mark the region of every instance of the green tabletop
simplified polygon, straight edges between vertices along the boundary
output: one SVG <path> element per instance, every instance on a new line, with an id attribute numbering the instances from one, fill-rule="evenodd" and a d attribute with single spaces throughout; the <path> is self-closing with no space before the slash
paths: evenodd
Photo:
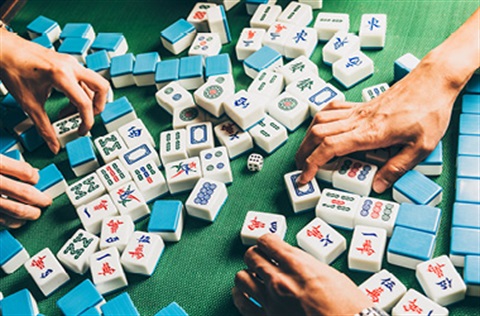
<path id="1" fill-rule="evenodd" d="M 263 171 L 251 174 L 246 168 L 246 154 L 231 162 L 235 181 L 228 189 L 229 197 L 215 222 L 211 224 L 192 218 L 187 218 L 181 242 L 168 244 L 154 274 L 148 278 L 128 273 L 128 292 L 142 315 L 153 315 L 172 301 L 177 301 L 190 315 L 238 315 L 232 302 L 231 291 L 235 272 L 244 268 L 242 258 L 245 250 L 240 241 L 239 234 L 246 212 L 252 210 L 284 214 L 287 218 L 288 228 L 285 240 L 296 246 L 295 234 L 315 216 L 313 211 L 295 216 L 290 205 L 283 180 L 284 174 L 295 169 L 294 156 L 308 126 L 308 122 L 289 136 L 288 142 L 271 156 L 266 157 Z M 393 81 L 393 61 L 408 51 L 420 58 L 446 38 L 464 22 L 480 4 L 478 0 L 451 0 L 447 1 L 419 0 L 349 0 L 324 0 L 324 12 L 349 13 L 352 32 L 357 32 L 362 13 L 384 13 L 388 15 L 387 43 L 383 50 L 365 52 L 375 63 L 375 74 L 364 82 L 344 93 L 348 101 L 361 101 L 361 89 L 375 84 Z M 95 32 L 122 32 L 128 40 L 129 51 L 135 54 L 158 50 L 163 60 L 173 58 L 172 54 L 162 48 L 159 32 L 179 18 L 186 18 L 196 1 L 176 0 L 123 1 L 119 0 L 83 1 L 30 0 L 10 24 L 21 36 L 26 36 L 26 25 L 39 15 L 44 15 L 56 21 L 62 26 L 69 22 L 87 22 L 93 25 Z M 65 194 L 44 211 L 39 220 L 13 232 L 32 256 L 46 246 L 56 253 L 65 242 L 81 225 L 74 208 L 69 202 Z M 443 140 L 444 173 L 434 180 L 443 187 L 442 218 L 434 256 L 449 253 L 451 214 L 454 195 L 455 161 L 458 131 L 459 104 L 456 105 L 450 126 Z M 154 87 L 138 88 L 115 89 L 115 97 L 127 96 L 158 144 L 159 132 L 172 128 L 170 115 L 156 104 Z M 0 274 L 0 291 L 7 295 L 26 287 L 31 291 L 39 303 L 40 312 L 47 315 L 60 315 L 60 310 L 55 306 L 56 301 L 90 274 L 82 276 L 70 273 L 71 281 L 48 298 L 43 296 L 25 270 L 21 269 L 11 275 Z M 252 82 L 244 73 L 242 65 L 235 58 L 235 44 L 243 27 L 248 26 L 250 17 L 246 14 L 245 5 L 241 3 L 228 12 L 233 41 L 221 49 L 231 55 L 237 91 L 245 88 Z M 52 162 L 56 163 L 70 184 L 76 179 L 70 169 L 65 151 L 54 157 L 45 146 L 35 152 L 24 154 L 27 161 L 37 168 L 41 168 Z M 413 271 L 389 265 L 385 260 L 383 267 L 395 274 L 407 287 L 421 290 Z M 453 315 L 480 313 L 478 299 L 469 298 L 448 308 Z M 345 252 L 332 266 L 349 275 L 358 285 L 371 274 L 348 271 Z M 47 104 L 48 112 L 52 120 L 56 120 L 59 110 L 69 102 L 61 95 L 55 92 Z M 311 59 L 319 65 L 321 77 L 339 87 L 338 83 L 332 80 L 331 69 L 321 62 L 321 48 L 319 44 Z M 103 136 L 106 132 L 98 116 L 92 132 L 93 137 Z M 136 230 L 147 230 L 148 218 L 136 224 Z M 351 231 L 339 230 L 347 239 L 351 240 Z M 391 200 L 391 190 L 379 197 Z M 188 194 L 172 197 L 185 201 Z M 120 293 L 105 296 L 107 301 Z M 278 1 L 284 8 L 288 1 Z M 314 16 L 320 11 L 315 9 Z"/>

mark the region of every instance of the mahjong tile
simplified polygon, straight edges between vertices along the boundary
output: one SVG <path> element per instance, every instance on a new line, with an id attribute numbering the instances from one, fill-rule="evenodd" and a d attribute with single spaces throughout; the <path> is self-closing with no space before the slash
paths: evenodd
<path id="1" fill-rule="evenodd" d="M 271 117 L 269 115 L 265 115 L 265 118 L 257 124 L 252 127 L 249 132 L 253 139 L 256 145 L 266 152 L 268 154 L 272 153 L 279 148 L 288 140 L 288 136 L 286 128 Z"/>
<path id="2" fill-rule="evenodd" d="M 78 207 L 76 211 L 80 219 L 85 230 L 93 234 L 99 234 L 101 229 L 101 224 L 104 218 L 117 215 L 118 213 L 117 209 L 109 195 L 106 194 L 85 205 Z"/>
<path id="3" fill-rule="evenodd" d="M 140 191 L 147 203 L 161 196 L 162 196 L 168 192 L 168 188 L 167 184 L 163 175 L 154 162 L 150 160 L 138 166 L 133 170 L 131 172 L 133 179 L 140 190 Z"/>
<path id="4" fill-rule="evenodd" d="M 174 130 L 165 131 L 160 134 L 160 155 L 163 165 L 165 165 L 168 163 L 182 159 L 186 159 L 188 157 L 187 153 L 186 144 L 186 129 L 176 129 Z"/>
<path id="5" fill-rule="evenodd" d="M 339 163 L 338 170 L 334 172 L 332 179 L 332 183 L 335 188 L 344 190 L 366 196 L 370 194 L 374 177 L 378 168 L 377 166 L 349 158 L 343 158 Z"/>
<path id="6" fill-rule="evenodd" d="M 165 166 L 165 175 L 169 190 L 171 194 L 174 194 L 190 190 L 194 187 L 196 183 L 202 176 L 200 161 L 199 157 L 191 157 L 193 158 L 184 159 L 172 162 L 166 165 Z"/>
<path id="7" fill-rule="evenodd" d="M 316 216 L 321 218 L 331 225 L 349 229 L 354 229 L 354 218 L 360 203 L 361 197 L 357 195 L 336 190 L 330 189 L 325 189 L 322 194 L 320 199 L 316 207 Z"/>
<path id="8" fill-rule="evenodd" d="M 317 217 L 309 223 L 296 235 L 297 243 L 299 247 L 309 253 L 320 261 L 327 264 L 331 263 L 346 250 L 346 239 L 339 233 L 321 219 Z"/>
<path id="9" fill-rule="evenodd" d="M 107 294 L 122 288 L 126 287 L 128 283 L 120 261 L 120 257 L 117 248 L 112 247 L 95 253 L 90 256 L 90 264 L 92 279 L 98 291 L 102 294 Z"/>
<path id="10" fill-rule="evenodd" d="M 141 119 L 136 119 L 122 126 L 118 130 L 118 132 L 121 136 L 125 142 L 128 148 L 134 148 L 137 144 L 142 143 L 147 143 L 154 147 L 155 145 L 153 138 L 148 130 L 144 124 Z"/>
<path id="11" fill-rule="evenodd" d="M 362 197 L 357 209 L 355 216 L 355 225 L 360 225 L 376 227 L 382 228 L 386 230 L 389 237 L 392 235 L 393 230 L 397 217 L 399 210 L 399 204 L 394 202 L 378 199 L 366 197 Z"/>
<path id="12" fill-rule="evenodd" d="M 232 173 L 230 165 L 230 161 L 228 156 L 226 147 L 222 146 L 204 150 L 199 153 L 202 169 L 203 177 L 207 179 L 215 180 L 223 183 L 228 184 L 232 183 L 233 179 Z"/>
<path id="13" fill-rule="evenodd" d="M 294 213 L 297 213 L 309 210 L 314 209 L 320 199 L 321 193 L 320 189 L 315 179 L 313 179 L 305 185 L 301 186 L 297 185 L 297 181 L 302 171 L 294 171 L 284 175 L 284 179 L 287 189 L 287 190 Z"/>
<path id="14" fill-rule="evenodd" d="M 417 291 L 413 289 L 409 289 L 407 292 L 392 310 L 392 316 L 419 315 L 429 315 L 448 316 L 450 312 L 445 308 L 436 303 L 428 298 Z"/>
<path id="15" fill-rule="evenodd" d="M 136 231 L 131 237 L 121 257 L 121 262 L 126 271 L 132 273 L 145 275 L 149 276 L 152 275 L 164 250 L 165 246 L 162 238 L 158 235 L 140 231 Z"/>
<path id="16" fill-rule="evenodd" d="M 284 239 L 287 228 L 286 220 L 283 215 L 261 212 L 253 211 L 249 211 L 246 216 L 241 231 L 240 235 L 243 245 L 248 246 L 255 245 L 258 239 L 265 234 L 274 234 L 283 239 Z"/>
<path id="17" fill-rule="evenodd" d="M 131 177 L 128 171 L 125 167 L 120 161 L 117 159 L 96 170 L 96 172 L 108 192 L 113 191 L 117 187 L 131 180 Z"/>
<path id="18" fill-rule="evenodd" d="M 133 181 L 130 181 L 123 185 L 118 187 L 114 190 L 109 193 L 121 216 L 122 215 L 129 215 L 133 221 L 136 221 L 151 213 L 148 207 L 144 198 L 137 187 Z"/>
<path id="19" fill-rule="evenodd" d="M 85 204 L 99 197 L 104 194 L 106 190 L 100 179 L 96 173 L 91 174 L 86 176 L 80 180 L 74 183 L 68 187 L 66 192 L 69 199 L 73 206 L 77 207 Z"/>
<path id="20" fill-rule="evenodd" d="M 230 159 L 234 159 L 240 155 L 252 149 L 253 147 L 253 140 L 249 133 L 241 130 L 235 123 L 230 120 L 228 120 L 214 127 L 214 132 L 220 144 L 226 147 L 229 155 Z"/>
<path id="21" fill-rule="evenodd" d="M 188 215 L 208 221 L 213 222 L 216 218 L 219 212 L 226 200 L 228 195 L 225 183 L 209 179 L 201 178 L 196 184 L 185 204 Z"/>
<path id="22" fill-rule="evenodd" d="M 190 157 L 198 156 L 201 151 L 206 149 L 210 149 L 214 147 L 214 141 L 212 123 L 210 122 L 202 122 L 204 123 L 191 124 L 186 127 L 187 148 L 187 152 Z"/>
<path id="23" fill-rule="evenodd" d="M 96 147 L 102 158 L 105 163 L 108 163 L 116 159 L 128 149 L 125 143 L 118 132 L 114 130 L 114 132 L 108 134 L 104 136 L 99 137 L 94 140 Z"/>
<path id="24" fill-rule="evenodd" d="M 375 306 L 388 312 L 389 312 L 396 303 L 400 300 L 407 290 L 404 284 L 391 273 L 385 269 L 373 275 L 360 285 L 359 288 L 372 302 Z"/>
<path id="25" fill-rule="evenodd" d="M 110 217 L 103 219 L 101 227 L 100 243 L 99 247 L 103 250 L 112 247 L 116 247 L 120 253 L 124 250 L 130 238 L 134 231 L 135 227 L 133 221 L 129 215 L 125 215 L 123 216 L 116 216 Z"/>
<path id="26" fill-rule="evenodd" d="M 99 243 L 99 238 L 96 236 L 81 229 L 78 229 L 75 233 L 63 246 L 56 255 L 59 261 L 66 267 L 78 274 L 83 274 L 89 269 L 89 256 L 96 251 Z"/>
<path id="27" fill-rule="evenodd" d="M 355 227 L 350 245 L 348 256 L 348 269 L 371 272 L 378 272 L 381 268 L 385 250 L 387 239 L 387 234 L 386 229 L 359 225 L 356 225 Z"/>

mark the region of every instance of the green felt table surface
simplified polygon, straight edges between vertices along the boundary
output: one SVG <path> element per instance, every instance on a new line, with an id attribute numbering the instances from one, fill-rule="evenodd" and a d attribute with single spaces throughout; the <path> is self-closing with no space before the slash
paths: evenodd
<path id="1" fill-rule="evenodd" d="M 246 168 L 246 154 L 231 162 L 235 181 L 228 189 L 229 197 L 215 222 L 211 224 L 187 217 L 181 242 L 168 244 L 154 274 L 149 278 L 128 274 L 129 285 L 126 290 L 131 296 L 141 315 L 152 315 L 172 301 L 177 301 L 190 315 L 238 315 L 230 295 L 235 273 L 244 267 L 242 259 L 245 250 L 240 241 L 239 234 L 246 212 L 252 210 L 284 214 L 287 218 L 288 228 L 285 240 L 296 246 L 295 234 L 315 216 L 313 211 L 298 215 L 293 214 L 283 180 L 284 174 L 295 169 L 294 155 L 309 125 L 306 121 L 296 132 L 289 134 L 288 142 L 271 156 L 266 157 L 263 171 L 251 174 Z M 387 43 L 383 50 L 365 52 L 375 62 L 375 75 L 344 93 L 348 101 L 361 102 L 361 90 L 368 86 L 393 80 L 393 61 L 408 51 L 420 58 L 439 44 L 463 23 L 479 5 L 479 1 L 389 0 L 324 0 L 324 12 L 340 12 L 350 14 L 351 32 L 358 32 L 361 15 L 365 13 L 384 13 L 388 15 Z M 69 22 L 87 22 L 92 24 L 96 32 L 122 32 L 129 43 L 129 51 L 135 54 L 158 50 L 163 60 L 174 57 L 161 46 L 159 33 L 178 18 L 186 18 L 195 1 L 173 0 L 128 1 L 124 0 L 76 1 L 30 0 L 10 24 L 21 36 L 26 36 L 26 25 L 40 14 L 57 21 L 62 26 Z M 81 225 L 74 208 L 65 195 L 61 195 L 44 212 L 40 219 L 12 232 L 32 255 L 48 246 L 55 254 L 65 242 Z M 455 161 L 458 131 L 459 102 L 457 102 L 449 128 L 443 140 L 444 173 L 434 180 L 443 187 L 442 217 L 435 250 L 435 257 L 449 252 L 451 213 L 454 197 Z M 115 89 L 115 97 L 127 96 L 158 144 L 159 132 L 172 128 L 170 115 L 158 106 L 154 97 L 155 87 Z M 81 281 L 91 276 L 88 272 L 83 276 L 70 273 L 71 281 L 48 298 L 43 296 L 25 270 L 21 269 L 10 275 L 0 274 L 0 290 L 6 295 L 27 287 L 38 301 L 40 310 L 44 315 L 61 315 L 60 310 L 55 306 L 56 301 Z M 243 3 L 227 12 L 234 41 L 222 47 L 222 52 L 228 52 L 231 56 L 237 91 L 245 88 L 252 82 L 244 73 L 242 65 L 235 57 L 235 44 L 243 27 L 249 26 L 249 19 Z M 70 184 L 76 179 L 69 167 L 65 150 L 54 157 L 45 146 L 35 152 L 24 154 L 27 161 L 37 168 L 41 168 L 52 162 L 56 163 Z M 383 267 L 391 271 L 409 288 L 421 289 L 415 277 L 414 271 L 390 265 L 385 260 Z M 469 298 L 448 308 L 453 315 L 480 314 L 479 299 Z M 332 265 L 360 284 L 371 274 L 349 271 L 345 252 Z M 58 93 L 54 93 L 46 105 L 51 119 L 55 120 L 60 109 L 68 103 L 67 99 Z M 311 59 L 319 65 L 321 77 L 339 87 L 332 78 L 331 69 L 321 62 L 321 44 L 317 47 Z M 106 132 L 98 116 L 92 132 L 94 138 Z M 147 230 L 148 218 L 136 223 L 136 230 Z M 391 189 L 379 197 L 391 200 Z M 339 230 L 350 241 L 351 231 Z M 186 200 L 187 194 L 167 198 Z M 106 296 L 107 301 L 120 293 L 118 292 Z M 284 8 L 288 1 L 278 1 Z M 315 9 L 314 16 L 321 11 Z"/>

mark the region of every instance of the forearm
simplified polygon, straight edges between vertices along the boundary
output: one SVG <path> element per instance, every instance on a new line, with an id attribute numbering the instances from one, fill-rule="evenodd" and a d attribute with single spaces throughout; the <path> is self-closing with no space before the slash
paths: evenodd
<path id="1" fill-rule="evenodd" d="M 421 63 L 432 63 L 437 70 L 437 73 L 443 76 L 447 81 L 449 87 L 459 92 L 465 85 L 476 69 L 480 67 L 480 9 L 477 9 L 468 20 L 442 43 L 425 56 Z"/>

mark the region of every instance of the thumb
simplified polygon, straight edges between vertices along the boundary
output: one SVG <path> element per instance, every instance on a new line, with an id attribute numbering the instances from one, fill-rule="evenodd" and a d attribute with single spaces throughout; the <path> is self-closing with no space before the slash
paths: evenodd
<path id="1" fill-rule="evenodd" d="M 390 188 L 393 184 L 395 182 L 408 171 L 425 158 L 421 151 L 414 147 L 410 146 L 406 146 L 396 155 L 388 160 L 384 166 L 378 171 L 375 177 L 373 185 L 373 190 L 378 193 L 383 193 L 386 189 Z"/>

